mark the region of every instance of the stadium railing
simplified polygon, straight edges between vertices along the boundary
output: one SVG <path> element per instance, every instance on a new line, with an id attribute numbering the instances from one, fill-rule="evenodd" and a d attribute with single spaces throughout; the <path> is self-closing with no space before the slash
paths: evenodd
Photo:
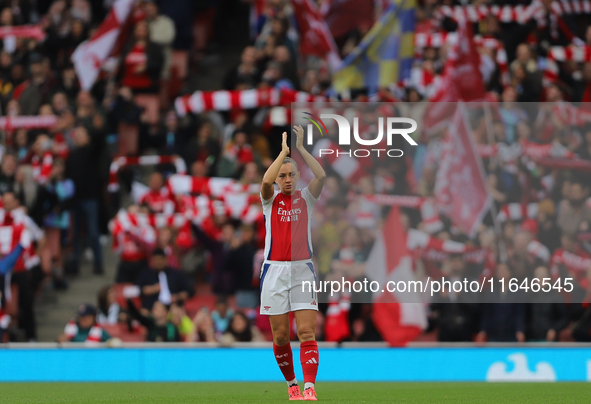
<path id="1" fill-rule="evenodd" d="M 89 346 L 83 344 L 33 343 L 23 344 L 12 343 L 0 345 L 0 363 L 9 364 L 10 372 L 0 372 L 0 382 L 129 382 L 282 381 L 269 343 L 238 343 L 230 347 L 221 347 L 217 344 L 195 343 L 125 343 L 115 347 L 104 344 Z M 480 345 L 462 343 L 452 344 L 420 343 L 404 348 L 388 348 L 382 343 L 346 343 L 340 344 L 320 343 L 320 365 L 318 379 L 326 381 L 380 381 L 384 382 L 425 381 L 591 381 L 591 344 L 559 343 L 491 344 Z M 299 359 L 299 344 L 293 343 L 294 357 Z M 244 371 L 246 364 L 250 365 L 255 371 Z M 301 373 L 300 364 L 296 361 L 296 372 Z"/>

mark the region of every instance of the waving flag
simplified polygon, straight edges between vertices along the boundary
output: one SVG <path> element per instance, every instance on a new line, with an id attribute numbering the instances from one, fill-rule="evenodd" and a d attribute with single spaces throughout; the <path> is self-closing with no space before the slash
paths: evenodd
<path id="1" fill-rule="evenodd" d="M 433 93 L 429 100 L 430 102 L 425 114 L 423 124 L 424 131 L 429 135 L 445 129 L 448 125 L 459 101 L 474 101 L 486 99 L 486 93 L 480 68 L 480 57 L 477 50 L 470 24 L 460 24 L 458 29 L 457 40 L 449 49 L 443 75 L 435 79 Z"/>
<path id="2" fill-rule="evenodd" d="M 71 59 L 74 65 L 82 89 L 89 90 L 94 84 L 99 74 L 101 67 L 110 55 L 114 47 L 121 32 L 121 28 L 130 14 L 134 4 L 135 0 L 116 0 L 106 18 L 101 24 L 90 40 L 85 41 L 78 46 L 72 55 Z"/>
<path id="3" fill-rule="evenodd" d="M 344 60 L 334 79 L 334 90 L 339 93 L 349 89 L 368 88 L 371 93 L 375 93 L 380 88 L 387 87 L 409 78 L 412 65 L 414 50 L 413 46 L 414 40 L 415 12 L 416 0 L 395 0 L 369 32 L 359 45 Z"/>
<path id="4" fill-rule="evenodd" d="M 334 38 L 339 38 L 348 35 L 353 29 L 364 26 L 368 28 L 372 26 L 375 21 L 374 2 L 366 0 L 329 0 L 324 2 L 321 11 L 325 18 L 327 24 Z"/>
<path id="5" fill-rule="evenodd" d="M 341 62 L 335 42 L 331 33 L 326 23 L 317 6 L 310 0 L 292 0 L 292 4 L 300 33 L 300 49 L 301 53 L 304 57 L 311 56 L 316 56 L 327 60 L 332 70 L 336 70 Z"/>
<path id="6" fill-rule="evenodd" d="M 385 285 L 390 281 L 398 282 L 402 281 L 407 282 L 416 280 L 412 268 L 412 257 L 407 244 L 410 241 L 400 219 L 400 211 L 398 206 L 393 206 L 374 244 L 366 264 L 366 271 L 367 277 L 383 286 L 385 290 L 374 295 L 372 316 L 375 325 L 385 341 L 392 346 L 404 346 L 418 336 L 427 325 L 426 312 L 423 303 L 416 303 L 421 301 L 421 297 L 416 293 L 407 292 L 403 294 L 386 290 Z"/>
<path id="7" fill-rule="evenodd" d="M 460 24 L 458 31 L 457 42 L 449 49 L 439 92 L 429 101 L 472 101 L 484 99 L 486 93 L 480 68 L 480 57 L 476 48 L 476 44 L 470 24 Z"/>
<path id="8" fill-rule="evenodd" d="M 490 201 L 484 179 L 484 173 L 482 163 L 471 138 L 471 129 L 467 120 L 466 110 L 463 104 L 459 104 L 449 127 L 441 158 L 440 168 L 437 172 L 435 187 L 435 195 L 439 209 L 451 219 L 453 224 L 469 235 L 473 236 L 489 208 Z"/>

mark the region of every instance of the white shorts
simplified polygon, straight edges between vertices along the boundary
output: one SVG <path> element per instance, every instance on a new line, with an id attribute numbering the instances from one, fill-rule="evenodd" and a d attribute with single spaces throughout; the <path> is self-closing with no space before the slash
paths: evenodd
<path id="1" fill-rule="evenodd" d="M 287 313 L 291 311 L 304 310 L 318 310 L 317 302 L 317 295 L 314 290 L 316 279 L 315 271 L 311 260 L 304 260 L 302 261 L 265 261 L 262 266 L 260 282 L 261 303 L 260 310 L 260 315 L 278 315 Z"/>

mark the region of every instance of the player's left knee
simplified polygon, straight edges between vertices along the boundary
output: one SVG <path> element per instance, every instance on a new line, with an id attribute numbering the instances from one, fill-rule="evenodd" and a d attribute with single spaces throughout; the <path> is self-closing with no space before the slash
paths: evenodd
<path id="1" fill-rule="evenodd" d="M 304 328 L 300 330 L 298 330 L 298 338 L 301 342 L 312 341 L 315 339 L 315 333 L 313 329 L 311 328 Z"/>

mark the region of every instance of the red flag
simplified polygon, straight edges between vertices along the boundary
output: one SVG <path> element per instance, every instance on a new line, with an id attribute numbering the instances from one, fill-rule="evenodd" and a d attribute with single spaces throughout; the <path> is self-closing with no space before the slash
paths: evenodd
<path id="1" fill-rule="evenodd" d="M 437 78 L 435 94 L 430 98 L 431 102 L 425 114 L 423 126 L 426 133 L 433 133 L 446 127 L 449 123 L 449 119 L 454 113 L 457 102 L 481 100 L 485 98 L 486 93 L 480 68 L 480 57 L 476 49 L 470 24 L 464 24 L 459 25 L 458 40 L 449 49 L 446 63 L 442 77 Z"/>
<path id="2" fill-rule="evenodd" d="M 325 341 L 332 342 L 340 342 L 350 337 L 351 331 L 349 324 L 350 299 L 350 295 L 345 295 L 330 301 L 326 315 L 325 324 Z"/>
<path id="3" fill-rule="evenodd" d="M 325 21 L 317 7 L 311 0 L 292 0 L 292 4 L 299 29 L 300 37 L 300 51 L 303 56 L 316 56 L 326 59 L 333 70 L 337 69 L 341 62 L 336 45 Z"/>
<path id="4" fill-rule="evenodd" d="M 116 0 L 107 16 L 90 40 L 81 43 L 76 49 L 72 55 L 71 59 L 74 64 L 76 72 L 82 89 L 89 90 L 93 85 L 99 74 L 101 67 L 110 55 L 120 35 L 122 26 L 125 22 L 130 14 L 134 4 L 134 0 Z"/>
<path id="5" fill-rule="evenodd" d="M 388 281 L 402 281 L 407 282 L 416 280 L 412 269 L 412 257 L 407 246 L 407 234 L 400 219 L 399 206 L 393 206 L 385 223 L 374 244 L 366 265 L 366 275 L 373 281 L 377 281 L 385 291 L 374 295 L 372 317 L 376 327 L 384 339 L 390 346 L 403 346 L 419 335 L 426 326 L 426 317 L 425 308 L 418 293 L 407 292 L 403 294 L 396 292 L 389 292 L 386 287 Z"/>
<path id="6" fill-rule="evenodd" d="M 374 14 L 374 5 L 372 1 L 364 0 L 332 0 L 324 3 L 322 11 L 333 38 L 340 38 L 350 33 L 353 29 L 365 26 L 369 30 L 373 25 L 375 21 Z"/>
<path id="7" fill-rule="evenodd" d="M 437 173 L 435 187 L 435 194 L 439 209 L 451 219 L 453 224 L 469 235 L 473 237 L 484 215 L 488 211 L 490 201 L 484 179 L 484 174 L 481 161 L 471 137 L 471 129 L 467 120 L 464 104 L 459 104 L 453 117 L 443 148 L 440 167 Z"/>
<path id="8" fill-rule="evenodd" d="M 459 99 L 463 101 L 469 101 L 480 100 L 484 98 L 486 93 L 482 75 L 480 71 L 480 57 L 475 45 L 472 30 L 470 24 L 460 25 L 458 32 L 458 41 L 456 45 L 450 48 L 447 59 L 444 76 L 448 77 Z"/>

